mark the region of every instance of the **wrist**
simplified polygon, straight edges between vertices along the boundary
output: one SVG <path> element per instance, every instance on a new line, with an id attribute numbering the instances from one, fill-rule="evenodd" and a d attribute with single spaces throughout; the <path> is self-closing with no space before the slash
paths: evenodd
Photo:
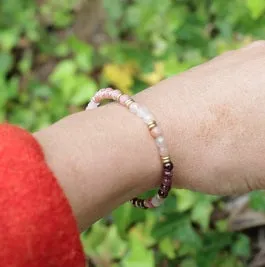
<path id="1" fill-rule="evenodd" d="M 111 104 L 90 112 L 82 112 L 69 116 L 49 127 L 35 134 L 36 139 L 39 141 L 43 148 L 47 162 L 57 178 L 69 201 L 72 207 L 81 229 L 83 229 L 99 218 L 105 215 L 113 209 L 124 202 L 154 187 L 161 179 L 160 175 L 162 168 L 154 142 L 149 135 L 148 131 L 142 121 L 123 107 L 116 104 Z"/>
<path id="2" fill-rule="evenodd" d="M 211 117 L 208 111 L 208 104 L 200 98 L 190 93 L 198 90 L 200 86 L 195 87 L 195 85 L 190 83 L 188 77 L 180 75 L 173 77 L 158 84 L 136 95 L 135 99 L 149 108 L 154 114 L 164 133 L 165 139 L 168 146 L 170 155 L 175 166 L 173 179 L 173 183 L 176 187 L 181 188 L 193 189 L 205 191 L 206 187 L 207 178 L 212 175 L 213 170 L 212 166 L 216 166 L 215 152 L 217 148 L 215 141 L 207 142 L 208 138 L 211 133 L 207 123 Z"/>

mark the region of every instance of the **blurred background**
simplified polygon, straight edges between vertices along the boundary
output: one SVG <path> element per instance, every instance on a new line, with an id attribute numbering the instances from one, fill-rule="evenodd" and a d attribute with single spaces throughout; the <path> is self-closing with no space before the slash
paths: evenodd
<path id="1" fill-rule="evenodd" d="M 164 79 L 205 61 L 225 51 L 243 46 L 256 39 L 265 39 L 265 0 L 112 0 L 0 0 L 0 122 L 8 121 L 32 131 L 45 127 L 66 115 L 83 109 L 85 104 L 98 88 L 106 86 L 117 87 L 126 93 L 133 94 Z M 90 266 L 109 267 L 151 267 L 155 266 L 168 267 L 172 266 L 189 267 L 234 267 L 249 266 L 254 267 L 265 266 L 265 195 L 263 191 L 254 192 L 247 195 L 230 198 L 216 197 L 183 190 L 174 190 L 165 206 L 153 211 L 144 211 L 133 208 L 127 203 L 83 233 L 81 237 Z"/>

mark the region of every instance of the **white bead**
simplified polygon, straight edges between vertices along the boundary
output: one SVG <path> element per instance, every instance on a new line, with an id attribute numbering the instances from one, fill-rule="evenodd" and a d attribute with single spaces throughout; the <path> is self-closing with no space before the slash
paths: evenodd
<path id="1" fill-rule="evenodd" d="M 140 118 L 144 118 L 144 117 L 149 115 L 150 114 L 147 108 L 143 106 L 140 106 L 138 109 L 137 114 Z"/>
<path id="2" fill-rule="evenodd" d="M 148 124 L 152 122 L 153 120 L 154 122 L 154 118 L 152 114 L 147 114 L 149 115 L 146 115 L 143 119 L 146 124 Z"/>
<path id="3" fill-rule="evenodd" d="M 155 195 L 152 199 L 151 202 L 154 207 L 157 207 L 161 205 L 164 201 L 164 199 L 160 198 L 159 195 Z"/>
<path id="4" fill-rule="evenodd" d="M 132 103 L 129 107 L 129 109 L 132 113 L 137 114 L 137 113 L 139 106 L 137 103 Z"/>
<path id="5" fill-rule="evenodd" d="M 165 147 L 164 138 L 161 136 L 160 136 L 155 139 L 156 143 L 159 148 L 164 147 Z"/>
<path id="6" fill-rule="evenodd" d="M 97 103 L 93 101 L 92 101 L 87 105 L 86 110 L 89 110 L 94 109 L 98 107 L 99 103 Z"/>
<path id="7" fill-rule="evenodd" d="M 121 94 L 121 91 L 117 89 L 112 92 L 118 95 Z"/>
<path id="8" fill-rule="evenodd" d="M 142 106 L 144 107 L 139 107 L 138 112 L 137 110 L 137 115 L 144 120 L 144 122 L 148 124 L 149 123 L 153 121 L 154 121 L 154 116 L 149 111 L 146 107 Z"/>

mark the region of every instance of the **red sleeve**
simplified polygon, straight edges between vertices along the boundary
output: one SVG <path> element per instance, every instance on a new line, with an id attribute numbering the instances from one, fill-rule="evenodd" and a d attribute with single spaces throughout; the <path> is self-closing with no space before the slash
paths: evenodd
<path id="1" fill-rule="evenodd" d="M 33 137 L 25 131 L 16 127 L 4 124 L 0 126 L 0 234 L 0 265 L 4 267 L 58 267 L 64 266 L 85 267 L 85 261 L 80 241 L 76 223 L 69 204 L 63 192 L 59 186 L 54 176 L 45 163 L 44 156 L 40 147 Z"/>

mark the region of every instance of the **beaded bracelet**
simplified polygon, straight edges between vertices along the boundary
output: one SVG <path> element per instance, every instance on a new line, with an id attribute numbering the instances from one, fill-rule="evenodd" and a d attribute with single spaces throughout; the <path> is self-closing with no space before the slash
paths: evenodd
<path id="1" fill-rule="evenodd" d="M 172 183 L 173 169 L 173 165 L 170 159 L 168 152 L 161 129 L 157 124 L 154 118 L 153 114 L 150 113 L 147 108 L 142 106 L 136 102 L 126 94 L 122 94 L 120 90 L 114 90 L 110 88 L 103 88 L 96 93 L 87 106 L 86 110 L 93 109 L 97 108 L 102 100 L 107 99 L 111 99 L 118 102 L 122 105 L 126 107 L 134 114 L 141 118 L 147 125 L 151 135 L 155 140 L 160 156 L 163 166 L 163 178 L 158 193 L 154 197 L 147 199 L 134 198 L 130 201 L 134 206 L 145 209 L 150 208 L 155 208 L 159 206 L 163 203 L 169 192 L 171 188 Z"/>

